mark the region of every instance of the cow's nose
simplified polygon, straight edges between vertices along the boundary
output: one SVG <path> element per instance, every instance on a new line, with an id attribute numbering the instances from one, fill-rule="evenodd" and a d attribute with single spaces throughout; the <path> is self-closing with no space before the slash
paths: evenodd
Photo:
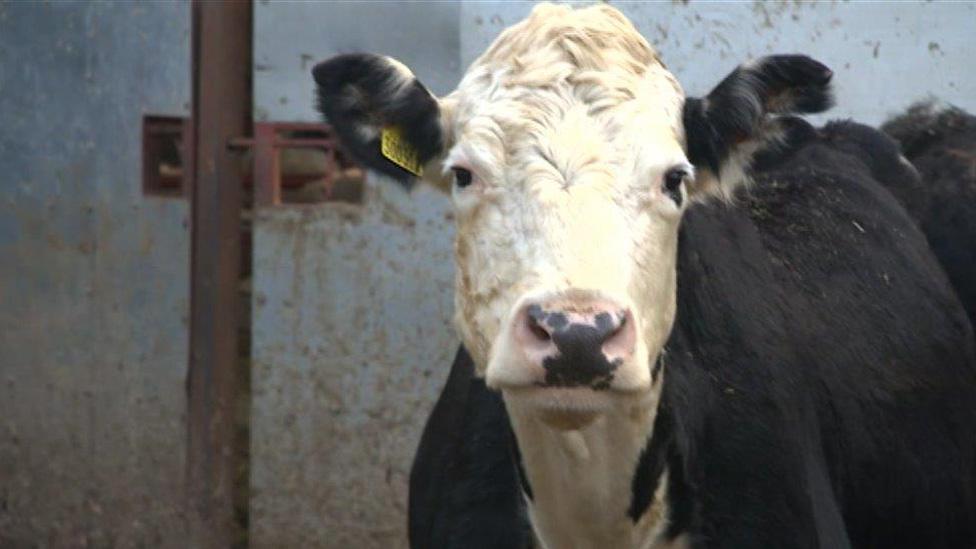
<path id="1" fill-rule="evenodd" d="M 543 385 L 558 387 L 588 386 L 598 390 L 611 387 L 615 369 L 633 354 L 636 340 L 636 332 L 632 315 L 627 308 L 608 300 L 586 300 L 582 301 L 548 303 L 544 302 L 525 304 L 517 319 L 516 340 L 531 363 L 542 367 L 545 373 Z"/>

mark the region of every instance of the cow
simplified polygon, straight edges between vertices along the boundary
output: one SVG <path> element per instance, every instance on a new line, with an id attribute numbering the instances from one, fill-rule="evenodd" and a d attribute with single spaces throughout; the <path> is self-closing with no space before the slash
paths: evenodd
<path id="1" fill-rule="evenodd" d="M 410 540 L 412 547 L 669 548 L 694 547 L 972 547 L 976 539 L 976 361 L 971 324 L 918 227 L 858 155 L 839 155 L 829 136 L 862 127 L 846 121 L 815 129 L 799 115 L 825 111 L 832 103 L 830 69 L 805 55 L 770 56 L 744 63 L 701 98 L 688 97 L 654 50 L 621 13 L 606 4 L 580 9 L 544 4 L 506 31 L 472 64 L 453 93 L 436 99 L 401 62 L 369 54 L 340 54 L 313 67 L 320 110 L 350 154 L 368 168 L 407 183 L 420 178 L 452 195 L 456 219 L 455 321 L 463 345 L 424 432 L 411 475 Z"/>
<path id="2" fill-rule="evenodd" d="M 904 113 L 886 122 L 881 129 L 896 140 L 908 161 L 919 171 L 919 177 L 896 177 L 884 182 L 918 223 L 934 252 L 941 262 L 968 312 L 971 321 L 976 324 L 976 117 L 957 107 L 927 101 L 914 104 Z"/>

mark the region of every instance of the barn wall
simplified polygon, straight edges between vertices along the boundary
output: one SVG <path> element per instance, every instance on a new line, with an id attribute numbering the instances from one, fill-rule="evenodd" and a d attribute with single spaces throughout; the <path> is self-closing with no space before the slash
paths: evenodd
<path id="1" fill-rule="evenodd" d="M 187 359 L 188 259 L 187 202 L 143 197 L 140 188 L 140 120 L 143 113 L 187 115 L 189 107 L 189 9 L 185 3 L 54 3 L 0 2 L 0 333 L 0 547 L 188 547 L 181 513 L 185 447 L 185 381 Z"/>
<path id="2" fill-rule="evenodd" d="M 254 242 L 250 540 L 253 547 L 405 548 L 406 486 L 410 463 L 427 413 L 446 375 L 457 341 L 451 328 L 453 274 L 451 256 L 452 223 L 446 198 L 426 187 L 409 194 L 387 183 L 369 181 L 362 204 L 291 205 L 259 210 L 254 221 Z M 255 118 L 278 121 L 313 121 L 311 67 L 315 61 L 340 52 L 372 51 L 404 58 L 435 91 L 447 92 L 458 79 L 458 4 L 380 2 L 327 4 L 323 3 L 255 3 Z"/>
<path id="3" fill-rule="evenodd" d="M 314 109 L 312 83 L 310 72 L 315 63 L 331 55 L 345 53 L 368 52 L 392 56 L 406 63 L 435 94 L 445 94 L 454 88 L 461 73 L 459 51 L 462 33 L 458 27 L 461 5 L 453 2 L 405 2 L 394 0 L 380 0 L 367 2 L 259 2 L 255 3 L 254 86 L 255 119 L 279 121 L 319 121 Z"/>
<path id="4" fill-rule="evenodd" d="M 444 380 L 457 339 L 450 326 L 452 281 L 451 221 L 447 199 L 422 186 L 409 195 L 386 183 L 371 180 L 363 205 L 286 206 L 259 211 L 255 221 L 254 260 L 251 542 L 256 547 L 404 547 L 407 474 L 422 425 Z M 835 68 L 840 106 L 833 113 L 874 123 L 930 92 L 976 111 L 976 80 L 965 57 L 974 46 L 970 30 L 975 14 L 973 4 L 819 3 L 684 3 L 620 3 L 691 93 L 704 93 L 740 61 L 770 52 L 808 52 Z M 339 52 L 371 51 L 401 58 L 437 94 L 452 89 L 463 70 L 501 30 L 529 12 L 532 3 L 290 3 L 255 3 L 255 118 L 278 121 L 317 121 L 309 72 L 316 61 Z"/>
<path id="5" fill-rule="evenodd" d="M 657 50 L 689 95 L 705 94 L 740 62 L 772 53 L 804 53 L 819 59 L 834 70 L 838 105 L 820 120 L 851 117 L 868 124 L 879 124 L 915 101 L 932 95 L 971 111 L 976 111 L 976 74 L 968 69 L 976 42 L 972 31 L 976 17 L 976 4 L 969 2 L 811 2 L 807 1 L 703 2 L 691 0 L 670 2 L 625 2 L 613 4 L 628 16 Z M 461 17 L 461 67 L 466 67 L 490 44 L 500 30 L 528 15 L 534 2 L 464 2 Z"/>

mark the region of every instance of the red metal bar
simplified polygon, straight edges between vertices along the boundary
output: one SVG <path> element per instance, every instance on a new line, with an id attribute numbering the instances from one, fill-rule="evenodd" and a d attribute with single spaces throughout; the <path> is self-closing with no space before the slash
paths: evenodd
<path id="1" fill-rule="evenodd" d="M 335 142 L 330 139 L 298 138 L 278 138 L 273 143 L 276 148 L 310 148 L 327 150 L 335 147 Z"/>
<path id="2" fill-rule="evenodd" d="M 326 125 L 320 123 L 300 122 L 266 122 L 257 124 L 272 124 L 280 131 L 315 131 L 331 134 L 331 129 Z"/>
<path id="3" fill-rule="evenodd" d="M 272 141 L 272 146 L 276 148 L 313 148 L 327 150 L 336 146 L 335 141 L 328 138 L 284 138 L 275 136 Z M 245 149 L 254 147 L 256 143 L 256 138 L 235 138 L 229 141 L 230 148 L 235 149 Z M 254 125 L 257 132 L 267 127 L 271 129 L 273 134 L 278 130 L 274 124 L 260 123 Z"/>
<path id="4" fill-rule="evenodd" d="M 236 137 L 228 140 L 228 147 L 233 150 L 251 149 L 253 161 L 252 182 L 255 194 L 255 204 L 259 207 L 275 206 L 281 204 L 281 190 L 283 183 L 280 171 L 280 150 L 290 148 L 319 149 L 327 154 L 327 163 L 325 173 L 326 185 L 329 190 L 335 177 L 336 159 L 336 142 L 331 136 L 331 129 L 328 125 L 314 123 L 260 122 L 254 124 L 254 137 Z M 307 138 L 303 137 L 282 137 L 279 133 L 301 131 L 323 133 L 326 137 Z"/>

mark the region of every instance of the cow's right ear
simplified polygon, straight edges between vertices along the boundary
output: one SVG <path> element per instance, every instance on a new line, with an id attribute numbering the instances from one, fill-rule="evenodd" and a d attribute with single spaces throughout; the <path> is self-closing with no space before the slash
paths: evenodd
<path id="1" fill-rule="evenodd" d="M 369 54 L 344 54 L 316 64 L 312 72 L 317 88 L 317 108 L 334 130 L 345 150 L 359 163 L 366 168 L 392 177 L 408 186 L 416 178 L 423 178 L 441 186 L 443 177 L 436 160 L 442 156 L 447 140 L 442 110 L 437 100 L 406 66 L 392 58 Z"/>

